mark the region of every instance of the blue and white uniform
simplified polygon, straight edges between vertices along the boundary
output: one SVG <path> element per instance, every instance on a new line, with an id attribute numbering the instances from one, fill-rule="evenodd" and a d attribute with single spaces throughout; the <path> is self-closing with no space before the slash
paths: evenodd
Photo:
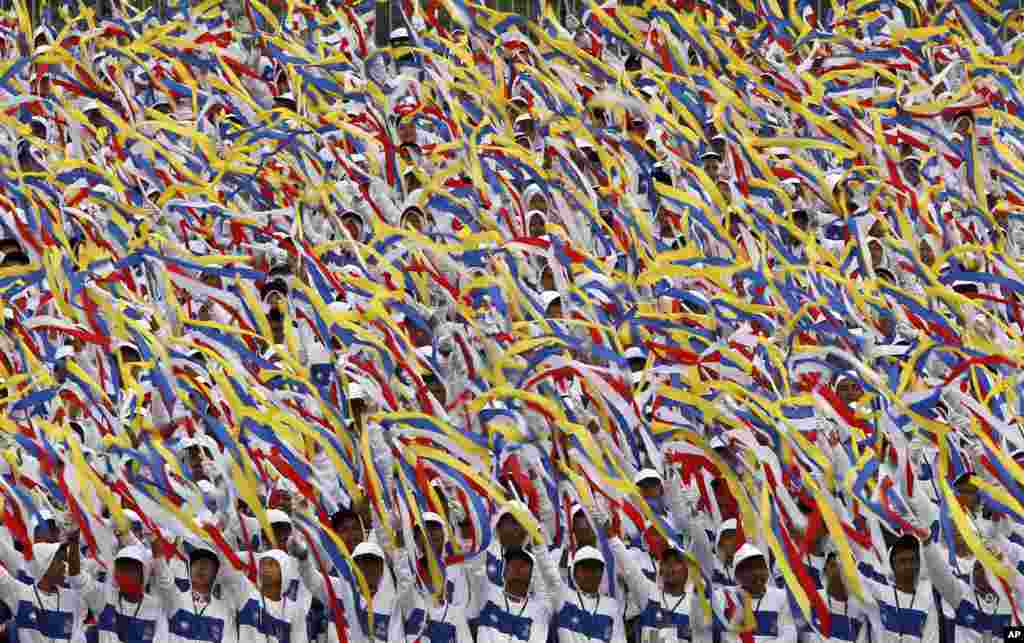
<path id="1" fill-rule="evenodd" d="M 791 612 L 786 592 L 769 584 L 765 587 L 765 593 L 759 598 L 746 597 L 752 602 L 754 622 L 753 639 L 755 643 L 769 642 L 789 642 L 798 640 L 797 628 Z M 715 591 L 713 605 L 715 615 L 721 627 L 721 639 L 723 643 L 741 643 L 744 623 L 744 589 L 737 588 L 720 588 Z M 746 560 L 765 556 L 755 547 L 745 543 L 734 555 L 732 567 L 732 577 L 736 578 L 736 571 L 740 564 Z"/>
<path id="2" fill-rule="evenodd" d="M 473 619 L 477 624 L 476 643 L 547 643 L 554 613 L 551 596 L 545 583 L 535 573 L 525 597 L 510 596 L 505 590 L 503 574 L 497 583 L 493 582 L 488 560 L 480 556 L 468 569 L 474 598 Z"/>
<path id="3" fill-rule="evenodd" d="M 801 629 L 800 638 L 801 643 L 867 643 L 870 639 L 870 620 L 868 610 L 851 595 L 846 601 L 839 601 L 828 594 L 827 590 L 819 590 L 822 602 L 827 606 L 831 620 L 831 626 L 828 634 L 806 625 Z"/>
<path id="4" fill-rule="evenodd" d="M 83 574 L 72 578 L 72 588 L 81 591 L 85 603 L 96 617 L 95 631 L 97 643 L 162 643 L 168 640 L 168 619 L 167 608 L 170 603 L 169 596 L 173 586 L 153 586 L 153 592 L 143 593 L 141 601 L 134 603 L 127 601 L 122 595 L 111 573 L 103 584 L 95 579 L 83 580 Z M 153 565 L 150 553 L 141 545 L 132 545 L 122 549 L 114 560 L 126 559 L 141 562 L 143 569 L 143 585 L 147 585 Z"/>
<path id="5" fill-rule="evenodd" d="M 540 552 L 537 558 L 543 580 L 549 588 L 554 609 L 556 630 L 559 643 L 625 643 L 625 630 L 623 622 L 623 606 L 618 600 L 603 594 L 591 595 L 585 594 L 571 587 L 561 577 L 549 553 Z M 604 562 L 599 552 L 592 547 L 581 547 L 573 555 L 572 568 L 581 561 L 592 560 Z"/>
<path id="6" fill-rule="evenodd" d="M 59 641 L 78 641 L 84 634 L 83 623 L 87 610 L 80 591 L 60 586 L 53 594 L 44 592 L 35 584 L 27 583 L 12 576 L 0 568 L 0 599 L 9 605 L 13 613 L 11 643 L 49 643 Z M 47 570 L 60 548 L 60 544 L 38 543 L 33 546 L 34 560 L 40 561 L 40 569 Z"/>
<path id="7" fill-rule="evenodd" d="M 384 582 L 387 575 L 387 564 L 383 553 L 376 544 L 365 542 L 359 544 L 352 553 L 353 560 L 361 556 L 372 555 L 379 557 L 384 564 L 385 574 L 377 588 L 370 588 L 373 593 L 372 605 L 368 604 L 359 588 L 345 579 L 331 576 L 325 576 L 317 571 L 310 555 L 300 563 L 300 574 L 305 587 L 313 597 L 324 605 L 330 605 L 330 595 L 325 585 L 329 582 L 340 607 L 347 639 L 351 643 L 387 643 L 391 625 L 392 609 L 395 603 L 395 593 L 393 584 Z M 339 643 L 338 628 L 333 620 L 335 616 L 331 609 L 327 609 L 327 638 L 330 643 Z M 369 612 L 372 607 L 372 620 Z"/>
<path id="8" fill-rule="evenodd" d="M 398 584 L 395 610 L 391 619 L 391 640 L 404 641 L 408 643 L 472 643 L 469 619 L 472 600 L 470 588 L 462 565 L 449 566 L 445 571 L 445 586 L 443 599 L 439 601 L 428 588 L 424 587 L 417 577 L 416 564 L 406 556 L 399 559 L 396 568 Z"/>
<path id="9" fill-rule="evenodd" d="M 872 640 L 881 643 L 938 643 L 939 639 L 938 607 L 935 603 L 931 582 L 925 578 L 919 578 L 914 593 L 907 593 L 900 590 L 892 583 L 882 583 L 876 580 L 862 576 L 861 581 L 862 585 L 875 602 L 875 606 L 869 606 L 873 632 Z"/>
<path id="10" fill-rule="evenodd" d="M 932 540 L 924 549 L 926 566 L 935 588 L 945 601 L 955 608 L 952 623 L 955 642 L 960 643 L 986 643 L 1003 640 L 1007 627 L 1022 625 L 1015 617 L 1010 600 L 999 581 L 991 583 L 992 592 L 981 594 L 972 582 L 965 581 L 949 564 L 945 549 Z"/>
<path id="11" fill-rule="evenodd" d="M 263 595 L 259 588 L 246 581 L 240 594 L 237 622 L 238 640 L 247 643 L 308 643 L 308 632 L 306 618 L 311 608 L 312 596 L 301 583 L 291 582 L 299 580 L 294 560 L 287 554 L 279 550 L 272 550 L 259 555 L 258 560 L 273 559 L 280 565 L 282 593 L 279 600 L 273 600 Z"/>
<path id="12" fill-rule="evenodd" d="M 170 600 L 167 609 L 168 615 L 169 643 L 237 643 L 237 628 L 235 624 L 235 616 L 238 610 L 237 598 L 243 591 L 241 575 L 233 570 L 224 570 L 223 561 L 218 569 L 218 574 L 212 595 L 204 596 L 192 591 L 191 587 L 181 588 L 166 565 L 158 561 L 154 566 L 154 578 L 158 586 L 174 586 L 168 595 Z"/>
<path id="13" fill-rule="evenodd" d="M 640 643 L 659 643 L 669 641 L 703 643 L 710 640 L 710 629 L 703 617 L 704 613 L 701 598 L 691 583 L 687 583 L 686 589 L 682 595 L 669 594 L 654 581 L 647 577 L 618 538 L 609 540 L 609 545 L 619 564 L 631 597 L 640 607 L 637 624 Z"/>

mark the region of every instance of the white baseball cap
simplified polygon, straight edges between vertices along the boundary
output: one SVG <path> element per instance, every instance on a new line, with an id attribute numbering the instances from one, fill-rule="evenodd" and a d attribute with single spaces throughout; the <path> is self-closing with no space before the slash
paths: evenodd
<path id="1" fill-rule="evenodd" d="M 380 546 L 375 543 L 367 541 L 365 541 L 356 546 L 352 553 L 352 558 L 355 559 L 362 557 L 375 557 L 385 561 L 384 553 Z"/>
<path id="2" fill-rule="evenodd" d="M 759 557 L 764 558 L 764 554 L 756 547 L 746 542 L 735 554 L 733 560 L 733 578 L 736 574 L 736 571 L 740 565 L 742 563 L 747 560 Z"/>
<path id="3" fill-rule="evenodd" d="M 604 558 L 597 549 L 591 546 L 585 546 L 577 550 L 572 559 L 572 565 L 574 569 L 580 563 L 588 561 L 593 561 L 600 562 L 603 566 L 605 563 Z"/>
<path id="4" fill-rule="evenodd" d="M 292 525 L 292 521 L 286 513 L 280 510 L 273 509 L 267 512 L 268 523 L 272 525 L 279 524 L 285 524 Z"/>

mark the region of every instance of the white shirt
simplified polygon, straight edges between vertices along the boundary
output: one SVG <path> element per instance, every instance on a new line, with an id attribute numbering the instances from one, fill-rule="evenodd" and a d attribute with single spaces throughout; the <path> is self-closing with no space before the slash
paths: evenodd
<path id="1" fill-rule="evenodd" d="M 17 628 L 17 636 L 12 640 L 18 643 L 50 643 L 56 641 L 73 641 L 83 636 L 83 623 L 87 610 L 81 593 L 73 589 L 59 588 L 52 594 L 45 593 L 36 586 L 19 580 L 0 568 L 0 599 L 9 605 L 14 615 L 11 627 Z"/>
<path id="2" fill-rule="evenodd" d="M 235 620 L 239 607 L 237 597 L 242 596 L 241 575 L 222 561 L 217 579 L 218 591 L 206 598 L 192 592 L 191 587 L 182 590 L 166 565 L 155 565 L 156 582 L 163 586 L 173 583 L 173 589 L 169 590 L 167 610 L 169 635 L 169 643 L 205 642 L 210 643 L 238 643 L 238 630 Z"/>
<path id="3" fill-rule="evenodd" d="M 475 558 L 469 569 L 469 577 L 474 598 L 473 617 L 478 623 L 476 643 L 547 643 L 554 609 L 551 593 L 535 568 L 526 597 L 520 599 L 505 592 L 503 574 L 498 574 L 497 583 L 492 569 L 493 561 L 482 555 Z"/>
<path id="4" fill-rule="evenodd" d="M 465 569 L 459 565 L 446 568 L 445 587 L 445 600 L 439 603 L 432 593 L 422 586 L 416 575 L 415 564 L 407 555 L 399 556 L 396 566 L 396 574 L 398 578 L 397 596 L 390 626 L 390 640 L 411 643 L 472 643 L 472 637 L 468 622 L 472 603 L 471 591 L 466 578 Z"/>
<path id="5" fill-rule="evenodd" d="M 948 562 L 946 551 L 934 542 L 925 547 L 924 553 L 929 575 L 933 580 L 935 588 L 952 609 L 947 614 L 955 633 L 954 640 L 960 643 L 986 643 L 1003 640 L 1005 627 L 1021 624 L 1015 618 L 1010 599 L 999 582 L 994 583 L 992 594 L 983 595 L 977 591 L 973 583 L 967 582 L 955 574 Z"/>
<path id="6" fill-rule="evenodd" d="M 861 603 L 851 596 L 848 601 L 839 601 L 833 598 L 824 590 L 818 590 L 823 603 L 827 606 L 831 619 L 831 628 L 828 636 L 807 626 L 801 633 L 801 643 L 863 643 L 869 640 L 869 613 Z"/>
<path id="7" fill-rule="evenodd" d="M 111 573 L 106 583 L 100 583 L 94 579 L 85 580 L 81 574 L 71 579 L 72 588 L 80 591 L 83 601 L 96 616 L 96 630 L 98 643 L 121 643 L 121 641 L 131 641 L 135 643 L 161 643 L 168 640 L 167 596 L 170 588 L 158 588 L 158 594 L 145 593 L 139 603 L 130 603 L 122 598 L 119 590 L 113 583 Z"/>
<path id="8" fill-rule="evenodd" d="M 786 592 L 769 585 L 761 598 L 752 601 L 753 616 L 756 622 L 753 638 L 755 642 L 777 641 L 786 642 L 797 640 L 797 629 L 789 607 Z M 744 612 L 740 589 L 724 589 L 716 591 L 713 607 L 718 617 L 725 627 L 722 637 L 723 643 L 741 643 L 740 629 L 743 625 Z"/>
<path id="9" fill-rule="evenodd" d="M 876 605 L 871 610 L 872 631 L 878 634 L 872 638 L 882 643 L 937 643 L 939 639 L 938 615 L 931 582 L 925 578 L 919 578 L 915 593 L 906 593 L 899 590 L 894 585 L 881 583 L 873 579 L 862 577 L 861 581 L 864 588 L 876 600 Z"/>
<path id="10" fill-rule="evenodd" d="M 334 596 L 343 612 L 344 626 L 348 643 L 387 643 L 392 619 L 392 609 L 395 603 L 395 591 L 392 583 L 386 582 L 387 568 L 374 595 L 372 604 L 373 614 L 372 625 L 369 618 L 369 607 L 359 588 L 352 586 L 346 579 L 324 575 L 316 571 L 310 556 L 300 564 L 300 572 L 304 585 L 311 595 L 325 606 L 327 621 L 327 638 L 330 643 L 339 643 L 338 629 L 331 606 L 330 596 L 326 588 L 325 581 L 330 583 Z"/>
<path id="11" fill-rule="evenodd" d="M 558 626 L 557 632 L 559 643 L 625 643 L 625 630 L 622 615 L 625 607 L 618 600 L 606 595 L 586 595 L 570 587 L 561 577 L 553 558 L 554 552 L 539 551 L 535 553 L 537 565 L 540 569 L 542 578 L 548 587 Z"/>
<path id="12" fill-rule="evenodd" d="M 627 550 L 619 538 L 609 540 L 609 545 L 622 568 L 622 573 L 630 593 L 630 599 L 639 607 L 637 624 L 640 643 L 658 643 L 664 641 L 689 641 L 703 643 L 710 640 L 710 629 L 705 622 L 702 602 L 692 583 L 687 583 L 683 595 L 674 595 L 666 592 L 644 574 L 643 568 L 631 556 L 632 550 Z"/>
<path id="13" fill-rule="evenodd" d="M 481 595 L 482 602 L 477 613 L 478 625 L 476 643 L 546 643 L 553 614 L 551 602 L 546 592 L 530 594 L 522 601 L 507 595 L 502 588 L 486 582 Z"/>

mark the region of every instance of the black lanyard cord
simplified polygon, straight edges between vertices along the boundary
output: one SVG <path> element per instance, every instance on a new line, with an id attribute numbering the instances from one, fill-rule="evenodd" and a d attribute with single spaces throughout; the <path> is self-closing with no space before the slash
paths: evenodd
<path id="1" fill-rule="evenodd" d="M 894 592 L 894 599 L 896 604 L 897 612 L 901 611 L 899 603 L 899 596 L 900 591 L 894 584 L 893 588 Z M 917 587 L 915 587 L 910 604 L 907 609 L 912 611 L 916 597 Z M 902 643 L 904 635 L 902 631 L 899 634 L 899 639 Z"/>
<path id="2" fill-rule="evenodd" d="M 40 613 L 40 618 L 43 618 L 43 612 L 47 611 L 43 603 L 42 598 L 39 592 L 37 585 L 33 585 L 33 589 L 35 597 Z M 56 592 L 57 599 L 56 612 L 60 616 L 60 608 L 61 602 L 60 589 L 58 588 Z M 51 642 L 52 643 L 56 640 L 52 637 L 48 637 Z"/>

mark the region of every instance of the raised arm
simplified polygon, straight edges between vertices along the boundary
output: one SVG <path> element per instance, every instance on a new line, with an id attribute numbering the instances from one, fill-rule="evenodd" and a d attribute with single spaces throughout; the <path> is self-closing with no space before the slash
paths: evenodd
<path id="1" fill-rule="evenodd" d="M 25 560 L 21 553 L 15 549 L 12 538 L 6 529 L 0 532 L 0 561 L 7 570 L 12 574 L 16 573 L 20 566 L 23 565 Z"/>
<path id="2" fill-rule="evenodd" d="M 221 588 L 222 595 L 237 610 L 241 610 L 252 590 L 253 586 L 249 579 L 243 571 L 235 568 L 231 563 L 225 560 L 221 566 L 218 574 L 217 581 Z M 243 562 L 248 559 L 249 554 L 245 552 L 239 552 Z"/>
<path id="3" fill-rule="evenodd" d="M 71 588 L 80 593 L 83 603 L 94 613 L 98 615 L 105 605 L 105 596 L 108 585 L 97 581 L 95 577 L 82 573 L 81 564 L 81 551 L 79 539 L 79 533 L 76 529 L 69 537 L 67 554 L 68 560 L 68 581 Z M 108 573 L 108 584 L 113 575 Z"/>
<path id="4" fill-rule="evenodd" d="M 694 484 L 684 487 L 676 476 L 670 473 L 666 492 L 669 508 L 669 514 L 675 528 L 681 533 L 688 536 L 692 552 L 705 575 L 710 577 L 714 574 L 715 566 L 714 550 L 708 537 L 705 522 L 696 509 L 696 504 L 699 498 L 699 491 Z"/>
<path id="5" fill-rule="evenodd" d="M 558 609 L 567 591 L 565 584 L 560 576 L 557 564 L 553 559 L 545 538 L 542 542 L 536 543 L 535 550 L 535 559 L 542 580 L 546 588 L 545 594 L 548 598 L 553 611 Z"/>
<path id="6" fill-rule="evenodd" d="M 608 539 L 608 546 L 619 563 L 621 572 L 631 595 L 636 594 L 637 605 L 645 605 L 654 592 L 653 584 L 644 574 L 640 567 L 629 553 L 621 539 L 617 533 L 614 538 Z"/>
<path id="7" fill-rule="evenodd" d="M 924 557 L 930 580 L 942 597 L 953 606 L 959 605 L 963 597 L 964 591 L 963 582 L 956 578 L 944 549 L 932 539 L 924 548 Z"/>
<path id="8" fill-rule="evenodd" d="M 293 556 L 298 559 L 300 576 L 303 583 L 314 599 L 318 600 L 325 605 L 329 605 L 329 594 L 326 589 L 326 583 L 333 579 L 326 578 L 318 571 L 315 568 L 312 558 L 305 547 L 300 548 L 293 545 L 289 548 Z"/>
<path id="9" fill-rule="evenodd" d="M 487 577 L 486 566 L 486 555 L 481 553 L 476 556 L 465 561 L 464 565 L 469 586 L 470 603 L 467 608 L 467 618 L 474 618 L 478 616 L 484 605 L 487 586 L 489 581 Z"/>
<path id="10" fill-rule="evenodd" d="M 161 602 L 166 613 L 172 614 L 183 604 L 180 593 L 175 585 L 173 577 L 169 570 L 158 540 L 154 539 L 152 550 L 153 566 L 152 564 L 153 593 Z"/>

